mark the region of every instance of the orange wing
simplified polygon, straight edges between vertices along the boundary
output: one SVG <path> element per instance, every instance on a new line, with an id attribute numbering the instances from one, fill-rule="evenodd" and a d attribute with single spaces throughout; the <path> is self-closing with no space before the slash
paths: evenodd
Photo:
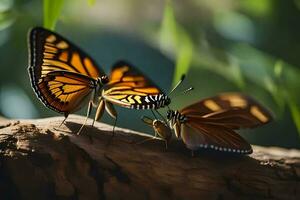
<path id="1" fill-rule="evenodd" d="M 80 104 L 95 86 L 95 83 L 98 77 L 102 77 L 104 74 L 97 66 L 94 60 L 72 43 L 58 34 L 40 27 L 35 27 L 29 33 L 29 65 L 28 69 L 32 86 L 39 99 L 48 107 L 58 112 L 62 112 L 66 115 L 77 110 L 80 106 Z"/>
<path id="2" fill-rule="evenodd" d="M 199 102 L 193 104 L 181 110 L 180 113 L 189 117 L 197 118 L 202 122 L 200 123 L 219 125 L 234 129 L 245 128 L 251 128 L 268 123 L 272 120 L 272 116 L 269 111 L 262 106 L 255 100 L 248 96 L 237 93 L 226 93 L 217 96 L 205 99 Z"/>
<path id="3" fill-rule="evenodd" d="M 169 104 L 169 98 L 149 79 L 142 73 L 137 69 L 130 64 L 124 61 L 120 61 L 113 66 L 110 78 L 109 84 L 104 88 L 103 97 L 107 100 L 115 104 L 125 107 L 137 109 L 156 109 L 164 106 Z"/>
<path id="4" fill-rule="evenodd" d="M 104 74 L 104 72 L 100 71 L 95 61 L 83 51 L 66 39 L 58 34 L 40 27 L 37 27 L 32 29 L 29 33 L 29 53 L 30 57 L 29 62 L 29 68 L 31 68 L 34 73 L 32 79 L 38 82 L 39 79 L 47 75 L 50 71 L 62 70 L 79 73 L 96 79 Z"/>
<path id="5" fill-rule="evenodd" d="M 95 80 L 87 76 L 82 75 L 77 73 L 62 71 L 56 71 L 52 72 L 49 72 L 46 77 L 42 77 L 40 82 L 34 87 L 37 95 L 46 106 L 58 112 L 68 114 L 75 111 L 79 109 L 82 104 L 88 97 L 92 90 L 96 88 L 96 84 Z"/>

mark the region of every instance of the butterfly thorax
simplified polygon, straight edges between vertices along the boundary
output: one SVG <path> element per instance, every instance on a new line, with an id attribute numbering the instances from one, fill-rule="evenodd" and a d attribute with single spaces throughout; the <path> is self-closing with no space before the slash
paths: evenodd
<path id="1" fill-rule="evenodd" d="M 108 76 L 104 75 L 102 76 L 97 78 L 96 85 L 97 85 L 96 87 L 97 93 L 101 94 L 102 89 L 105 85 L 109 83 L 109 79 Z"/>
<path id="2" fill-rule="evenodd" d="M 98 104 L 100 100 L 99 96 L 100 97 L 101 97 L 104 85 L 105 85 L 109 82 L 109 78 L 105 75 L 101 77 L 98 77 L 96 81 L 95 82 L 95 94 L 93 98 L 93 103 L 94 105 L 98 105 Z"/>

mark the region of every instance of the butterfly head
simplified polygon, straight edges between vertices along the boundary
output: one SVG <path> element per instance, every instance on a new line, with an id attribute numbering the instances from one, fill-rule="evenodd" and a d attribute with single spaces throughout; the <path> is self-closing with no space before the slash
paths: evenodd
<path id="1" fill-rule="evenodd" d="M 100 85 L 104 85 L 108 83 L 109 81 L 109 80 L 108 76 L 104 75 L 98 78 L 98 82 Z"/>

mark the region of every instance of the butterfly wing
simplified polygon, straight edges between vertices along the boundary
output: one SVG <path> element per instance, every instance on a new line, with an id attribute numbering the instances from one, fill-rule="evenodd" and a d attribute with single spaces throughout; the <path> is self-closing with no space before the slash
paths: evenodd
<path id="1" fill-rule="evenodd" d="M 239 135 L 231 129 L 221 126 L 217 125 L 213 125 L 203 124 L 196 119 L 190 118 L 188 122 L 181 124 L 181 135 L 182 139 L 188 148 L 192 150 L 196 150 L 200 148 L 207 148 L 215 150 L 223 151 L 228 152 L 234 152 L 239 153 L 248 154 L 252 153 L 251 145 L 247 142 Z"/>
<path id="2" fill-rule="evenodd" d="M 262 106 L 255 100 L 248 96 L 237 93 L 225 93 L 214 97 L 208 98 L 184 108 L 180 112 L 181 114 L 192 117 L 197 118 L 203 123 L 205 123 L 226 126 L 233 129 L 246 128 L 251 128 L 268 123 L 272 120 L 272 116 L 269 111 Z"/>
<path id="3" fill-rule="evenodd" d="M 96 79 L 104 74 L 97 66 L 96 62 L 83 51 L 66 39 L 58 34 L 48 30 L 40 27 L 37 27 L 32 29 L 29 33 L 29 56 L 30 54 L 29 63 L 29 68 L 31 68 L 32 73 L 31 80 L 35 83 L 39 82 L 39 79 L 46 76 L 50 72 L 58 70 L 63 70 L 77 73 L 85 75 Z"/>
<path id="4" fill-rule="evenodd" d="M 42 77 L 36 87 L 34 87 L 37 95 L 46 106 L 58 112 L 68 114 L 75 111 L 79 109 L 83 101 L 88 97 L 92 90 L 96 88 L 96 84 L 95 80 L 87 76 L 72 72 L 59 71 L 48 72 L 47 76 Z"/>
<path id="5" fill-rule="evenodd" d="M 165 105 L 169 103 L 168 97 L 149 79 L 144 75 L 140 71 L 130 64 L 123 61 L 118 61 L 112 68 L 109 84 L 106 86 L 104 91 L 102 95 L 105 99 L 113 103 L 124 107 L 138 109 L 156 109 Z"/>
<path id="6" fill-rule="evenodd" d="M 208 148 L 212 148 L 210 149 L 240 153 L 251 153 L 252 151 L 251 145 L 235 132 L 234 129 L 247 128 L 251 128 L 268 123 L 272 118 L 271 114 L 255 100 L 248 96 L 237 93 L 226 93 L 214 97 L 208 98 L 187 107 L 181 110 L 180 113 L 186 117 L 186 121 L 181 124 L 181 137 L 189 149 Z"/>
<path id="7" fill-rule="evenodd" d="M 66 39 L 58 34 L 40 27 L 35 27 L 29 33 L 29 65 L 28 69 L 32 86 L 39 99 L 48 107 L 58 112 L 67 113 L 73 112 L 74 110 L 78 109 L 80 103 L 89 93 L 94 86 L 93 84 L 98 77 L 102 77 L 104 74 L 97 66 L 96 62 L 83 51 Z"/>

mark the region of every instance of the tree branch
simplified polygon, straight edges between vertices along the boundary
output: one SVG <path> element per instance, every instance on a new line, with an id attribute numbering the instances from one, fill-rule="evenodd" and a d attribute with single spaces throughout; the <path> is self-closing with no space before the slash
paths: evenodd
<path id="1" fill-rule="evenodd" d="M 84 119 L 73 114 L 64 126 L 57 127 L 64 118 L 60 117 L 32 120 L 23 120 L 17 121 L 0 119 L 0 187 L 1 199 L 123 199 L 267 199 L 300 199 L 300 151 L 273 147 L 269 148 L 254 146 L 254 153 L 249 156 L 241 156 L 229 154 L 210 152 L 198 152 L 195 157 L 191 157 L 189 150 L 185 148 L 181 141 L 172 141 L 167 151 L 163 141 L 158 140 L 151 140 L 141 144 L 135 144 L 150 136 L 129 130 L 117 128 L 115 137 L 111 139 L 112 126 L 97 122 L 94 127 L 86 126 L 81 135 L 75 135 Z M 92 137 L 92 142 L 88 136 Z"/>

